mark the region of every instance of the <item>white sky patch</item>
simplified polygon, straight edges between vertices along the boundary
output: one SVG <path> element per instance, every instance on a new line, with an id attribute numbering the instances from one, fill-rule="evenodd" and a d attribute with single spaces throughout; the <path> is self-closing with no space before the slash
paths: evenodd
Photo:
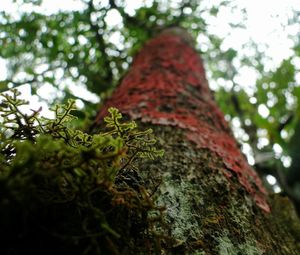
<path id="1" fill-rule="evenodd" d="M 42 11 L 43 12 L 52 13 L 56 13 L 58 9 L 62 11 L 77 10 L 83 9 L 84 5 L 81 1 L 75 0 L 62 0 L 64 1 L 58 0 L 44 0 L 42 6 L 41 5 Z"/>
<path id="2" fill-rule="evenodd" d="M 107 7 L 109 4 L 109 0 L 93 0 L 93 2 L 94 6 L 98 6 L 96 7 L 100 6 L 102 8 L 103 7 Z"/>
<path id="3" fill-rule="evenodd" d="M 251 104 L 256 104 L 257 102 L 257 98 L 253 97 L 249 97 L 251 98 L 249 100 Z"/>
<path id="4" fill-rule="evenodd" d="M 0 58 L 0 81 L 3 80 L 5 80 L 7 78 L 6 67 L 6 61 L 4 59 Z"/>
<path id="5" fill-rule="evenodd" d="M 35 71 L 40 74 L 47 70 L 49 67 L 49 65 L 47 64 L 41 64 L 37 66 L 35 66 Z"/>
<path id="6" fill-rule="evenodd" d="M 125 2 L 125 12 L 132 16 L 136 13 L 136 9 L 137 9 L 143 6 L 145 4 L 142 2 L 148 2 L 148 6 L 150 4 L 151 7 L 153 1 L 144 1 L 128 0 L 123 1 Z"/>
<path id="7" fill-rule="evenodd" d="M 99 97 L 96 95 L 86 90 L 85 86 L 72 83 L 69 83 L 67 86 L 74 94 L 76 96 L 92 103 L 98 103 L 99 101 Z"/>
<path id="8" fill-rule="evenodd" d="M 300 68 L 300 57 L 296 56 L 298 57 L 294 57 L 292 60 L 292 64 L 293 64 L 299 68 Z"/>
<path id="9" fill-rule="evenodd" d="M 255 52 L 250 49 L 242 46 L 251 40 L 257 44 L 266 44 L 267 48 L 262 51 L 265 56 L 271 57 L 271 60 L 266 63 L 267 70 L 273 69 L 280 64 L 282 60 L 292 56 L 293 52 L 290 47 L 293 47 L 293 42 L 290 37 L 290 35 L 296 35 L 299 31 L 299 25 L 287 26 L 288 23 L 287 18 L 292 16 L 292 11 L 300 11 L 300 0 L 273 0 L 272 2 L 268 1 L 255 0 L 248 1 L 240 0 L 233 1 L 231 2 L 237 5 L 237 9 L 232 11 L 231 8 L 221 7 L 216 18 L 207 15 L 206 20 L 209 26 L 209 31 L 219 36 L 224 37 L 223 48 L 224 49 L 234 48 L 240 55 L 250 55 Z M 245 29 L 241 28 L 231 29 L 229 23 L 245 25 Z M 240 10 L 244 8 L 248 14 L 244 15 Z"/>
<path id="10" fill-rule="evenodd" d="M 229 9 L 222 7 L 219 10 L 217 17 L 207 16 L 206 21 L 207 21 L 211 24 L 210 29 L 209 29 L 211 33 L 216 34 L 217 34 L 222 37 L 226 37 L 226 36 L 231 29 L 230 28 L 230 24 L 229 26 L 228 22 L 224 22 L 224 20 L 228 21 L 232 15 L 232 13 L 230 13 L 230 9 Z"/>
<path id="11" fill-rule="evenodd" d="M 252 68 L 245 66 L 244 66 L 240 68 L 239 71 L 238 75 L 234 78 L 234 82 L 238 84 L 245 89 L 245 92 L 249 95 L 253 95 L 254 91 L 255 93 L 256 81 L 258 77 L 258 74 L 256 70 Z"/>
<path id="12" fill-rule="evenodd" d="M 258 141 L 257 147 L 260 149 L 261 149 L 266 146 L 269 145 L 269 139 L 265 137 L 260 137 L 259 136 Z"/>
<path id="13" fill-rule="evenodd" d="M 52 100 L 55 99 L 57 91 L 56 87 L 55 89 L 51 84 L 48 83 L 43 84 L 37 91 L 37 94 L 42 98 L 48 99 Z"/>
<path id="14" fill-rule="evenodd" d="M 281 160 L 283 164 L 283 165 L 285 168 L 289 168 L 291 165 L 292 161 L 291 157 L 283 155 L 281 158 Z"/>
<path id="15" fill-rule="evenodd" d="M 298 70 L 297 71 L 296 75 L 295 76 L 295 80 L 297 85 L 300 86 L 300 57 L 295 57 L 293 58 L 291 63 L 296 66 Z M 298 30 L 300 30 L 299 28 Z"/>
<path id="16" fill-rule="evenodd" d="M 239 128 L 241 125 L 239 118 L 235 117 L 232 119 L 232 123 L 235 128 Z"/>
<path id="17" fill-rule="evenodd" d="M 251 146 L 249 144 L 245 143 L 243 143 L 242 146 L 241 151 L 242 149 L 242 152 L 246 155 L 248 163 L 251 165 L 254 165 L 255 164 L 255 160 L 253 156 L 253 152 Z"/>
<path id="18" fill-rule="evenodd" d="M 255 162 L 253 151 L 251 147 L 248 143 L 244 143 L 248 140 L 249 140 L 249 136 L 246 134 L 244 130 L 240 128 L 241 126 L 240 120 L 236 117 L 234 117 L 231 121 L 233 133 L 234 133 L 235 138 L 241 142 L 241 150 L 245 155 L 249 164 L 254 166 Z M 227 118 L 227 121 L 231 120 Z M 226 116 L 225 117 L 226 119 Z"/>
<path id="19" fill-rule="evenodd" d="M 118 11 L 114 9 L 112 9 L 108 11 L 106 17 L 105 16 L 105 21 L 108 25 L 110 27 L 120 26 L 120 25 L 122 22 L 122 17 Z"/>
<path id="20" fill-rule="evenodd" d="M 20 7 L 17 3 L 15 3 L 14 4 L 12 0 L 1 0 L 0 11 L 4 11 L 8 13 L 13 14 L 17 19 L 19 13 L 27 12 L 28 13 L 35 11 L 41 13 L 50 15 L 51 14 L 57 13 L 59 11 L 69 11 L 80 10 L 84 8 L 84 4 L 80 1 L 76 0 L 43 0 L 43 2 L 41 6 L 36 6 L 30 3 L 26 4 L 22 4 Z"/>
<path id="21" fill-rule="evenodd" d="M 280 193 L 282 190 L 279 185 L 274 185 L 273 189 L 275 193 Z"/>
<path id="22" fill-rule="evenodd" d="M 112 33 L 109 38 L 109 42 L 115 45 L 116 45 L 119 50 L 123 50 L 124 48 L 124 44 L 122 42 L 124 38 L 123 37 L 119 31 L 116 31 Z"/>
<path id="23" fill-rule="evenodd" d="M 49 105 L 48 107 L 47 103 L 39 101 L 39 98 L 36 96 L 31 96 L 31 88 L 29 84 L 25 85 L 23 85 L 18 87 L 18 91 L 20 91 L 21 92 L 20 99 L 23 99 L 29 102 L 29 105 L 22 106 L 20 107 L 21 111 L 25 113 L 26 114 L 32 114 L 32 110 L 36 111 L 40 109 L 41 108 L 42 109 L 40 113 L 41 116 L 49 118 L 53 118 L 54 116 L 53 112 L 49 110 Z"/>
<path id="24" fill-rule="evenodd" d="M 79 35 L 78 38 L 79 43 L 82 45 L 84 45 L 88 43 L 88 41 L 86 37 L 82 35 Z"/>
<path id="25" fill-rule="evenodd" d="M 275 185 L 277 182 L 275 177 L 271 175 L 267 175 L 266 178 L 266 179 L 270 185 Z"/>
<path id="26" fill-rule="evenodd" d="M 258 112 L 263 118 L 267 118 L 269 116 L 270 112 L 268 108 L 265 106 L 267 105 L 261 104 L 258 106 Z"/>
<path id="27" fill-rule="evenodd" d="M 273 149 L 275 153 L 275 157 L 278 157 L 276 158 L 280 157 L 283 151 L 282 147 L 278 144 L 276 142 L 273 146 Z"/>
<path id="28" fill-rule="evenodd" d="M 285 129 L 281 130 L 280 134 L 281 138 L 286 139 L 289 137 L 289 133 L 285 130 L 283 130 Z"/>
<path id="29" fill-rule="evenodd" d="M 256 90 L 256 81 L 260 78 L 260 74 L 253 68 L 241 65 L 238 59 L 245 58 L 253 58 L 256 53 L 254 46 L 257 45 L 259 51 L 263 57 L 262 62 L 265 71 L 273 71 L 281 64 L 282 60 L 286 59 L 294 55 L 292 48 L 294 45 L 293 39 L 300 29 L 299 24 L 288 25 L 288 18 L 291 18 L 293 11 L 300 11 L 300 0 L 274 0 L 274 2 L 257 0 L 252 1 L 236 0 L 234 1 L 226 1 L 232 6 L 236 4 L 237 8 L 232 10 L 229 8 L 223 7 L 219 8 L 217 17 L 213 17 L 206 13 L 203 16 L 208 25 L 208 31 L 224 39 L 221 45 L 221 50 L 225 51 L 231 48 L 237 51 L 237 58 L 233 59 L 232 63 L 238 72 L 233 81 L 240 86 L 248 95 L 252 97 Z M 208 50 L 210 43 L 205 39 L 205 35 L 200 34 L 197 38 L 197 48 L 205 52 Z M 224 82 L 215 81 L 209 78 L 209 85 L 212 90 L 216 90 L 221 87 L 226 87 Z M 267 117 L 269 114 L 269 109 L 261 109 L 262 114 Z M 300 73 L 296 73 L 296 83 L 300 86 Z M 232 28 L 228 25 L 230 23 L 243 26 Z M 208 6 L 213 6 L 211 2 L 203 5 Z M 256 99 L 253 97 L 251 103 L 255 103 Z M 272 106 L 271 100 L 267 106 Z M 241 11 L 244 7 L 246 14 Z M 209 71 L 206 76 L 210 77 Z"/>
<path id="30" fill-rule="evenodd" d="M 76 107 L 79 109 L 83 109 L 84 107 L 84 102 L 83 104 L 82 100 L 78 99 L 76 99 L 75 104 L 76 102 Z"/>

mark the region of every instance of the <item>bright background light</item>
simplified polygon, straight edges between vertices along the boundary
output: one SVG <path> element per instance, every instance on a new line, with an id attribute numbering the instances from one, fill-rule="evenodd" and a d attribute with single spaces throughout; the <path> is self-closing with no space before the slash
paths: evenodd
<path id="1" fill-rule="evenodd" d="M 300 0 L 252 0 L 250 1 L 238 0 L 226 2 L 233 3 L 238 7 L 233 9 L 223 6 L 220 7 L 216 17 L 204 13 L 204 17 L 208 25 L 208 32 L 225 39 L 221 46 L 223 51 L 232 48 L 237 51 L 239 57 L 248 56 L 256 52 L 250 47 L 244 47 L 245 44 L 252 41 L 265 56 L 269 58 L 264 64 L 266 71 L 271 70 L 275 70 L 283 60 L 290 57 L 294 52 L 290 49 L 294 46 L 291 36 L 295 36 L 299 32 L 300 24 L 288 25 L 288 19 L 292 17 L 293 11 L 300 11 Z M 17 0 L 14 4 L 12 0 L 1 0 L 0 11 L 5 11 L 11 14 L 17 19 L 21 13 L 34 11 L 49 15 L 61 11 L 69 11 L 80 10 L 85 7 L 81 0 L 44 0 L 41 6 L 36 6 L 29 3 L 19 6 Z M 236 67 L 239 72 L 235 78 L 234 82 L 243 88 L 250 95 L 254 93 L 256 81 L 260 74 L 252 67 L 240 66 L 237 62 Z M 66 86 L 71 87 L 72 91 L 85 99 L 94 102 L 98 101 L 99 97 L 88 92 L 84 87 L 80 87 L 69 80 L 65 80 L 62 89 Z M 117 10 L 112 9 L 107 14 L 105 19 L 108 24 L 108 28 L 115 28 L 122 27 L 122 18 Z M 125 0 L 125 9 L 130 15 L 134 15 L 136 9 L 144 5 L 151 6 L 153 1 L 151 0 L 136 1 L 130 0 Z M 39 108 L 39 104 L 37 98 L 30 98 L 30 92 L 29 85 L 25 85 L 20 88 L 24 96 L 30 99 L 32 108 Z M 120 32 L 116 31 L 110 36 L 109 41 L 115 44 L 119 49 L 123 48 Z M 222 0 L 203 0 L 199 2 L 199 8 L 217 6 Z M 221 85 L 226 86 L 230 89 L 232 82 L 224 83 L 222 79 L 218 79 L 217 81 L 211 80 L 209 82 L 212 89 L 216 89 Z M 44 85 L 40 90 L 40 94 L 46 95 L 52 97 L 56 95 L 51 86 Z M 6 61 L 0 58 L 0 80 L 6 79 Z M 263 118 L 268 116 L 268 108 L 264 105 L 260 105 L 258 111 Z M 205 49 L 204 37 L 200 34 L 197 38 L 198 48 Z M 94 3 L 104 6 L 108 5 L 108 0 L 95 0 Z M 229 24 L 234 24 L 241 25 L 244 27 L 232 29 Z M 167 1 L 175 6 L 182 1 L 179 0 Z M 295 77 L 300 84 L 300 75 Z M 245 10 L 246 15 L 240 10 Z M 185 12 L 189 12 L 188 7 Z M 43 109 L 48 108 L 44 105 Z M 82 44 L 85 38 L 82 38 Z"/>

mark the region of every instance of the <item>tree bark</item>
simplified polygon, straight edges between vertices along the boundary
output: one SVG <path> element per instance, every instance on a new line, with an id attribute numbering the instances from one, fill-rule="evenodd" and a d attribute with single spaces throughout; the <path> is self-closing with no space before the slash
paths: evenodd
<path id="1" fill-rule="evenodd" d="M 140 172 L 152 182 L 160 182 L 156 194 L 156 204 L 166 206 L 164 217 L 170 229 L 170 235 L 175 241 L 172 245 L 161 247 L 160 254 L 244 254 L 248 255 L 261 254 L 279 254 L 296 255 L 300 254 L 300 225 L 292 205 L 288 199 L 279 195 L 268 195 L 258 175 L 248 164 L 215 102 L 206 79 L 202 61 L 192 46 L 192 40 L 182 29 L 169 29 L 148 42 L 135 58 L 130 70 L 114 93 L 97 115 L 96 121 L 99 126 L 100 121 L 107 113 L 108 107 L 113 106 L 117 108 L 128 117 L 137 121 L 143 126 L 152 128 L 166 154 L 161 160 L 140 165 Z M 141 254 L 147 254 L 146 248 L 140 247 Z"/>

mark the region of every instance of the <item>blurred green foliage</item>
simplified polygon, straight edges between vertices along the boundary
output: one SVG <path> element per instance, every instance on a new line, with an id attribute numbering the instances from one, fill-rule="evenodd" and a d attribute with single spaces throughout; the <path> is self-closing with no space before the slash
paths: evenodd
<path id="1" fill-rule="evenodd" d="M 53 86 L 60 96 L 50 103 L 65 102 L 70 98 L 77 98 L 84 102 L 86 115 L 92 116 L 100 106 L 90 102 L 67 86 L 65 81 L 84 87 L 103 100 L 109 95 L 128 68 L 134 55 L 149 38 L 168 26 L 181 26 L 188 30 L 195 38 L 201 36 L 202 45 L 197 44 L 196 48 L 201 54 L 206 64 L 209 79 L 219 84 L 215 91 L 216 99 L 222 110 L 233 125 L 233 129 L 238 129 L 244 132 L 236 132 L 238 140 L 243 144 L 249 144 L 256 168 L 264 176 L 271 174 L 280 179 L 277 172 L 284 170 L 289 165 L 289 161 L 299 155 L 297 146 L 291 145 L 300 135 L 296 128 L 300 122 L 300 111 L 299 107 L 300 93 L 299 74 L 300 42 L 299 32 L 291 37 L 293 44 L 293 54 L 276 68 L 270 69 L 266 68 L 266 58 L 263 50 L 251 42 L 243 46 L 250 47 L 254 53 L 250 56 L 243 55 L 235 49 L 224 47 L 224 39 L 216 35 L 209 28 L 208 19 L 213 18 L 219 19 L 219 11 L 223 8 L 229 8 L 233 11 L 237 9 L 234 1 L 218 1 L 209 4 L 204 1 L 191 0 L 173 1 L 141 1 L 134 12 L 129 12 L 125 1 L 110 0 L 104 1 L 82 0 L 80 10 L 59 12 L 51 14 L 43 14 L 36 9 L 42 1 L 23 1 L 17 1 L 20 7 L 27 5 L 31 11 L 20 12 L 18 16 L 7 12 L 0 13 L 0 57 L 8 59 L 9 71 L 7 79 L 0 82 L 0 91 L 23 84 L 31 84 L 32 93 L 45 98 L 39 89 L 46 84 Z M 249 93 L 237 80 L 240 70 L 246 67 L 257 74 L 256 86 Z M 295 12 L 293 17 L 289 17 L 289 25 L 299 24 L 299 13 Z M 233 29 L 243 29 L 243 19 L 228 25 Z M 112 26 L 108 17 L 115 11 L 115 18 L 121 20 Z M 246 20 L 245 10 L 238 10 Z M 299 169 L 298 164 L 289 169 Z"/>

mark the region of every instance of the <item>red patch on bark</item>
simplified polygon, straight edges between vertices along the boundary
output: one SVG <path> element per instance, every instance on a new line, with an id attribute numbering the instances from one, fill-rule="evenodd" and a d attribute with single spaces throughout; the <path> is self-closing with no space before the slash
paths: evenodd
<path id="1" fill-rule="evenodd" d="M 96 121 L 100 122 L 107 113 L 107 109 L 112 105 L 132 118 L 155 124 L 176 126 L 185 130 L 186 138 L 195 143 L 197 147 L 210 149 L 221 157 L 228 171 L 224 171 L 225 177 L 231 178 L 232 172 L 236 173 L 240 183 L 253 197 L 257 205 L 269 213 L 270 209 L 266 201 L 265 190 L 260 179 L 256 173 L 248 164 L 245 158 L 241 153 L 222 114 L 215 103 L 208 86 L 202 61 L 196 52 L 179 36 L 167 34 L 163 34 L 148 42 L 134 60 L 131 69 L 113 95 L 97 115 Z"/>

